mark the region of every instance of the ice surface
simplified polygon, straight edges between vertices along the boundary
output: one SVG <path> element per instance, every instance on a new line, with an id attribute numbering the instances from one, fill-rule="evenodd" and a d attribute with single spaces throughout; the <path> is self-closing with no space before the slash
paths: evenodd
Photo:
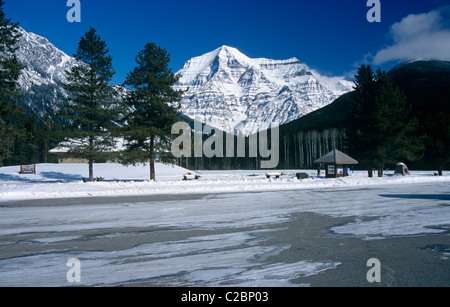
<path id="1" fill-rule="evenodd" d="M 204 171 L 200 180 L 181 181 L 186 169 L 160 164 L 156 166 L 158 182 L 148 182 L 148 166 L 126 167 L 115 164 L 95 164 L 94 173 L 105 178 L 105 182 L 83 183 L 80 178 L 87 175 L 87 166 L 76 164 L 60 165 L 38 164 L 36 175 L 18 175 L 19 167 L 0 167 L 0 235 L 21 238 L 30 246 L 56 244 L 74 246 L 86 239 L 82 233 L 98 233 L 97 240 L 119 237 L 131 229 L 167 229 L 185 231 L 207 231 L 209 235 L 193 234 L 178 240 L 139 244 L 114 251 L 84 251 L 72 249 L 48 250 L 44 252 L 28 252 L 20 257 L 0 260 L 0 286 L 67 286 L 66 273 L 68 269 L 66 263 L 69 258 L 79 258 L 82 264 L 82 285 L 115 285 L 138 281 L 164 286 L 299 286 L 292 280 L 339 267 L 340 259 L 304 259 L 292 262 L 271 262 L 267 260 L 290 248 L 289 244 L 268 244 L 271 232 L 279 231 L 282 224 L 292 221 L 296 215 L 307 212 L 336 217 L 348 217 L 348 222 L 329 229 L 330 234 L 360 238 L 364 240 L 382 239 L 394 236 L 404 236 L 446 232 L 449 228 L 450 215 L 449 172 L 438 178 L 430 172 L 413 172 L 410 177 L 388 176 L 381 178 L 367 178 L 366 172 L 354 172 L 351 177 L 338 179 L 316 178 L 314 170 L 308 171 L 310 179 L 297 180 L 294 175 L 297 170 L 286 170 L 280 179 L 266 179 L 263 171 Z M 108 204 L 91 204 L 88 197 L 83 205 L 3 206 L 6 202 L 33 199 L 84 197 L 103 196 L 112 198 Z M 177 194 L 200 194 L 192 199 L 166 200 L 161 198 L 144 202 L 115 202 L 114 196 Z M 5 242 L 4 247 L 14 243 Z"/>

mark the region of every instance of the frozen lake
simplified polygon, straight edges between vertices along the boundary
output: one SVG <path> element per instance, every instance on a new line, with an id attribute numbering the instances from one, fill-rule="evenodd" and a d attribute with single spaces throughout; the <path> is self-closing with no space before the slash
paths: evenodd
<path id="1" fill-rule="evenodd" d="M 450 285 L 450 195 L 449 182 L 443 179 L 428 183 L 412 178 L 406 185 L 403 181 L 344 186 L 337 181 L 316 182 L 313 188 L 223 193 L 200 190 L 193 194 L 156 194 L 102 198 L 43 199 L 39 197 L 31 201 L 22 201 L 16 197 L 13 202 L 3 201 L 0 205 L 0 286 L 108 286 L 113 285 L 190 286 L 287 286 L 327 285 L 340 282 L 344 285 L 370 285 L 366 279 L 366 261 L 371 257 L 380 258 L 383 266 L 382 285 Z M 81 266 L 81 283 L 70 284 L 67 280 L 67 261 L 72 258 L 79 259 Z M 413 279 L 420 273 L 421 281 Z M 296 181 L 286 181 L 287 186 Z M 409 257 L 410 262 L 401 262 Z"/>

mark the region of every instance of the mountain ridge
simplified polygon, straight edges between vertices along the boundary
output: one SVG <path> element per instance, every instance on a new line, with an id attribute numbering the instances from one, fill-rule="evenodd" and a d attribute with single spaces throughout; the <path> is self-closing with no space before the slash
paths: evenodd
<path id="1" fill-rule="evenodd" d="M 182 76 L 174 88 L 188 90 L 181 101 L 181 112 L 186 117 L 199 120 L 204 123 L 229 133 L 242 133 L 248 135 L 255 132 L 292 121 L 330 103 L 339 96 L 351 90 L 352 84 L 342 77 L 326 77 L 319 74 L 294 57 L 283 60 L 275 60 L 263 58 L 250 58 L 233 47 L 224 45 L 214 50 L 188 60 L 178 72 Z M 21 36 L 18 45 L 17 56 L 19 61 L 24 67 L 19 80 L 22 95 L 17 102 L 29 113 L 41 118 L 47 113 L 53 115 L 57 113 L 57 103 L 68 98 L 64 85 L 67 81 L 65 71 L 79 62 L 56 47 L 46 38 L 19 28 Z"/>
<path id="2" fill-rule="evenodd" d="M 62 85 L 67 82 L 65 74 L 65 70 L 77 64 L 77 60 L 60 50 L 45 38 L 36 34 L 27 31 L 19 26 L 20 37 L 16 54 L 19 61 L 24 67 L 18 80 L 21 90 L 21 97 L 18 102 L 28 113 L 36 114 L 36 116 L 41 118 L 46 113 L 54 113 L 56 106 L 56 102 L 68 98 L 68 94 Z"/>
<path id="3" fill-rule="evenodd" d="M 434 111 L 438 111 L 442 109 L 450 109 L 450 103 L 445 103 L 444 99 L 450 95 L 450 89 L 446 85 L 450 80 L 450 61 L 432 60 L 415 60 L 401 63 L 397 65 L 388 71 L 391 81 L 403 91 L 407 97 L 408 102 L 414 107 L 415 114 L 420 116 Z M 311 113 L 299 119 L 286 124 L 287 129 L 291 129 L 295 126 L 299 127 L 303 130 L 308 129 L 312 129 L 321 130 L 325 128 L 336 127 L 341 127 L 345 125 L 346 117 L 351 108 L 351 102 L 354 91 L 351 91 L 338 98 L 330 104 Z M 433 94 L 437 96 L 430 99 Z"/>

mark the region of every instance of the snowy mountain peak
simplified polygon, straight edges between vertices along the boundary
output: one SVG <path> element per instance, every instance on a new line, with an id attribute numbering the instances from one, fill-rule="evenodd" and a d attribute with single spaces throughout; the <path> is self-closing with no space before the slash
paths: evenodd
<path id="1" fill-rule="evenodd" d="M 235 48 L 224 45 L 201 56 L 195 57 L 188 61 L 178 73 L 182 76 L 176 85 L 176 89 L 189 89 L 181 102 L 182 112 L 191 118 L 196 119 L 227 132 L 236 134 L 240 132 L 247 135 L 273 126 L 277 126 L 291 121 L 327 105 L 343 94 L 352 90 L 352 83 L 341 77 L 328 77 L 322 76 L 294 57 L 286 60 L 275 60 L 263 58 L 250 58 Z"/>
<path id="2" fill-rule="evenodd" d="M 251 60 L 247 56 L 242 53 L 237 49 L 229 46 L 224 45 L 220 47 L 211 52 L 210 51 L 210 55 L 215 58 L 213 59 L 218 59 L 224 61 L 235 60 L 240 62 L 242 64 L 247 63 Z"/>
<path id="3" fill-rule="evenodd" d="M 221 55 L 237 57 L 242 57 L 247 58 L 246 56 L 237 49 L 236 48 L 225 45 L 222 46 L 218 48 L 214 51 L 212 52 L 218 52 L 219 57 Z"/>

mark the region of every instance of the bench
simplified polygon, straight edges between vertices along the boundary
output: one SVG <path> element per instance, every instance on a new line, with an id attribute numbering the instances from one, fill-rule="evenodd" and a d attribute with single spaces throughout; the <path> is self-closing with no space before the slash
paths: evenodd
<path id="1" fill-rule="evenodd" d="M 280 178 L 281 174 L 282 173 L 276 172 L 272 172 L 270 173 L 266 173 L 266 178 L 269 179 L 271 177 Z"/>
<path id="2" fill-rule="evenodd" d="M 201 176 L 199 174 L 195 174 L 190 172 L 187 173 L 183 175 L 183 180 L 196 180 L 200 179 Z"/>

